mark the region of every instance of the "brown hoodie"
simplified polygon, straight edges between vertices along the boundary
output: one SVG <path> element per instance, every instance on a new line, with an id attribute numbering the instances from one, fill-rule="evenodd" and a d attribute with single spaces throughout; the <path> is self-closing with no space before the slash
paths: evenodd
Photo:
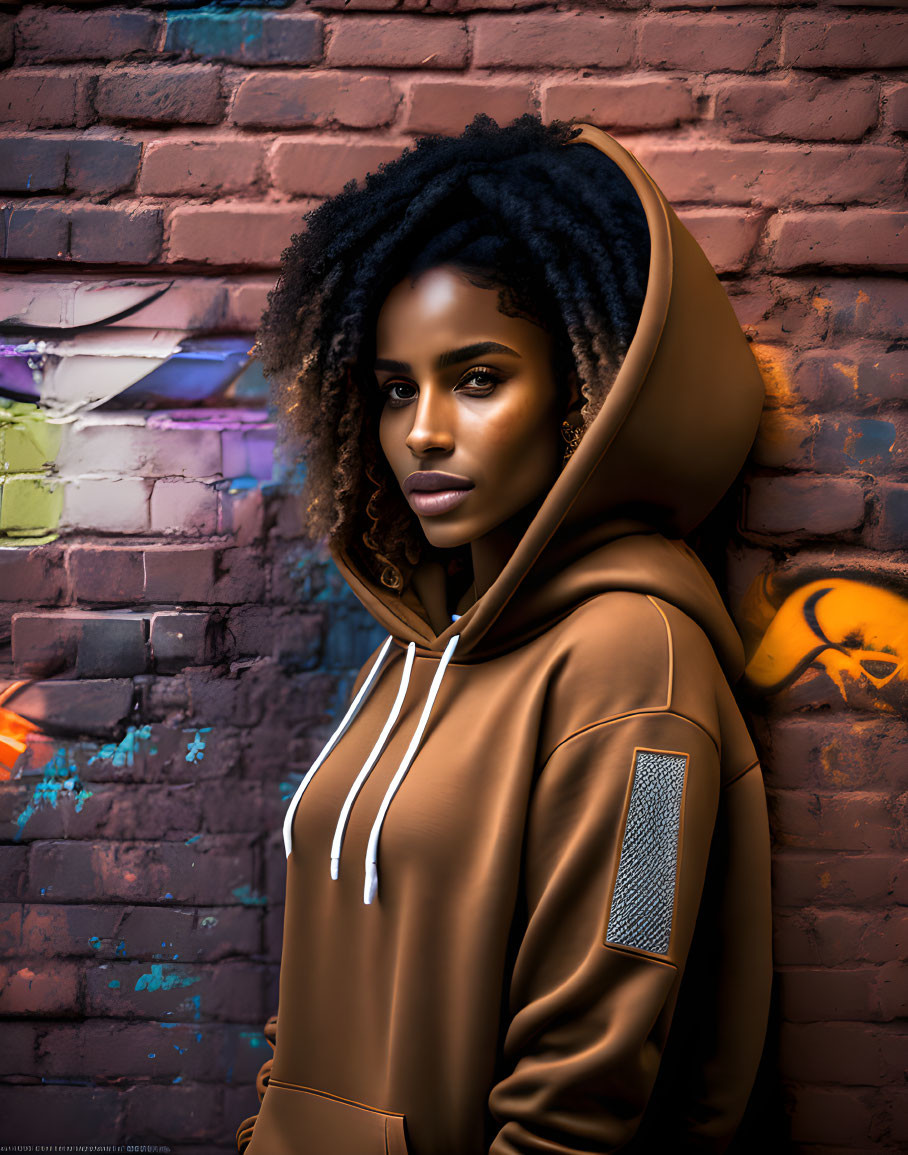
<path id="1" fill-rule="evenodd" d="M 359 674 L 351 707 L 291 801 L 284 827 L 288 874 L 275 1055 L 260 1077 L 261 1108 L 237 1130 L 238 1149 L 249 1155 L 505 1155 L 725 1150 L 744 1112 L 764 1041 L 771 981 L 768 827 L 762 777 L 753 746 L 730 689 L 744 667 L 741 641 L 706 570 L 681 540 L 727 491 L 755 436 L 764 394 L 759 373 L 727 298 L 706 258 L 638 162 L 609 135 L 585 124 L 579 142 L 611 156 L 635 186 L 649 221 L 652 263 L 640 323 L 617 378 L 603 406 L 494 584 L 439 636 L 411 587 L 400 597 L 373 583 L 352 553 L 333 547 L 334 560 L 359 598 L 390 635 Z"/>

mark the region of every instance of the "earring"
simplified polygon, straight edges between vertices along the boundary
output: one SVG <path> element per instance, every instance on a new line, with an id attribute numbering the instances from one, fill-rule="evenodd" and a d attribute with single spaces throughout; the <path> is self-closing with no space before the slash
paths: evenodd
<path id="1" fill-rule="evenodd" d="M 583 433 L 582 429 L 565 420 L 561 423 L 561 433 L 567 445 L 563 458 L 562 464 L 566 464 L 582 439 Z"/>

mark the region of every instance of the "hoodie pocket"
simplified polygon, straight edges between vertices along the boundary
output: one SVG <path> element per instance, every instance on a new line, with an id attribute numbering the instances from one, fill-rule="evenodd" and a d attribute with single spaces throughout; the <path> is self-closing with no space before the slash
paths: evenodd
<path id="1" fill-rule="evenodd" d="M 246 1155 L 386 1155 L 408 1155 L 404 1115 L 342 1098 L 330 1093 L 278 1080 L 271 1077 L 255 1125 L 252 1143 Z"/>

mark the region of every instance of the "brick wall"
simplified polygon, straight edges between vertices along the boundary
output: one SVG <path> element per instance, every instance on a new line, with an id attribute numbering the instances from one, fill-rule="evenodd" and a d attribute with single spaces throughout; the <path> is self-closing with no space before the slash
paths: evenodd
<path id="1" fill-rule="evenodd" d="M 276 1007 L 284 865 L 279 830 L 285 803 L 329 731 L 330 720 L 377 636 L 323 553 L 299 537 L 294 474 L 273 455 L 275 430 L 262 381 L 244 356 L 284 247 L 306 209 L 427 131 L 457 131 L 479 110 L 505 122 L 527 110 L 590 120 L 615 133 L 648 167 L 714 262 L 765 371 L 769 401 L 744 480 L 696 539 L 730 600 L 751 659 L 740 691 L 764 759 L 775 850 L 777 1000 L 761 1089 L 779 1076 L 792 1150 L 819 1155 L 901 1150 L 908 1141 L 905 1020 L 904 719 L 908 709 L 908 488 L 905 484 L 905 135 L 908 130 L 908 21 L 897 5 L 619 0 L 552 3 L 511 0 L 342 0 L 106 5 L 90 1 L 60 6 L 0 4 L 0 223 L 0 809 L 0 951 L 0 1112 L 5 1142 L 153 1142 L 202 1155 L 230 1150 L 236 1122 L 256 1109 L 255 1072 L 269 1052 L 260 1027 Z"/>

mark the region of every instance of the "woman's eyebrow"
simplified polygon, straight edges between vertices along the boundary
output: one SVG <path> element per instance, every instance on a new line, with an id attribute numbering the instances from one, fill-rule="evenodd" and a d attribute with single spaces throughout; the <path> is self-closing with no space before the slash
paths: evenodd
<path id="1" fill-rule="evenodd" d="M 492 341 L 479 342 L 440 354 L 435 365 L 435 369 L 441 369 L 457 363 L 490 353 L 505 353 L 519 358 L 520 354 L 513 349 L 503 344 Z M 383 370 L 408 373 L 412 373 L 412 366 L 406 362 L 383 358 L 376 358 L 373 363 L 376 370 Z"/>

